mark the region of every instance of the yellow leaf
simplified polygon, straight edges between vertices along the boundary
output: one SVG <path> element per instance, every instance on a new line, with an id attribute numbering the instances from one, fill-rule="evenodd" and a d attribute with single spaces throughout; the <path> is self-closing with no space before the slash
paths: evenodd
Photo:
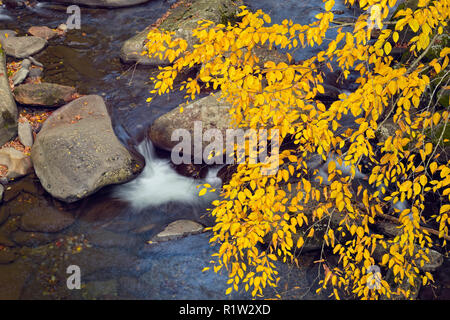
<path id="1" fill-rule="evenodd" d="M 412 19 L 408 21 L 408 23 L 411 28 L 413 32 L 417 32 L 420 26 L 417 20 L 413 19 Z"/>
<path id="2" fill-rule="evenodd" d="M 398 42 L 399 36 L 398 32 L 394 32 L 393 35 L 393 40 L 396 44 Z"/>
<path id="3" fill-rule="evenodd" d="M 391 53 L 392 48 L 391 44 L 388 42 L 386 42 L 384 46 L 384 50 L 386 55 L 389 55 L 390 51 Z"/>
<path id="4" fill-rule="evenodd" d="M 333 7 L 335 3 L 335 1 L 334 0 L 330 0 L 326 2 L 325 5 L 325 9 L 326 11 L 330 11 Z"/>

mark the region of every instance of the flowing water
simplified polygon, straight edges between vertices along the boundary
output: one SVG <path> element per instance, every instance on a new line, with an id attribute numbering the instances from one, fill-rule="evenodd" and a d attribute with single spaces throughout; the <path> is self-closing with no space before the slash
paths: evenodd
<path id="1" fill-rule="evenodd" d="M 153 0 L 145 4 L 130 8 L 110 9 L 81 8 L 81 30 L 70 30 L 65 37 L 50 40 L 48 48 L 33 57 L 44 64 L 44 81 L 74 86 L 81 94 L 98 94 L 103 96 L 109 109 L 116 134 L 125 145 L 135 149 L 145 158 L 146 167 L 136 179 L 124 185 L 105 188 L 96 194 L 74 205 L 66 205 L 52 198 L 43 190 L 35 176 L 31 175 L 15 183 L 5 194 L 8 201 L 2 205 L 11 212 L 10 217 L 0 228 L 0 245 L 7 246 L 19 256 L 14 262 L 0 265 L 0 296 L 27 299 L 63 299 L 67 298 L 86 299 L 140 298 L 145 299 L 208 299 L 249 298 L 249 293 L 241 292 L 225 296 L 227 275 L 201 272 L 216 249 L 208 244 L 209 234 L 205 233 L 154 245 L 146 242 L 171 222 L 180 219 L 191 219 L 210 227 L 213 221 L 206 210 L 215 193 L 199 200 L 197 186 L 204 181 L 217 186 L 221 182 L 216 174 L 219 168 L 212 168 L 203 180 L 195 180 L 177 174 L 170 164 L 167 155 L 158 153 L 145 138 L 148 127 L 156 118 L 172 109 L 182 101 L 182 96 L 176 93 L 154 99 L 150 105 L 145 101 L 149 95 L 149 77 L 157 71 L 141 66 L 122 64 L 119 59 L 120 48 L 124 41 L 154 22 L 170 7 L 170 1 Z M 23 36 L 30 26 L 43 25 L 54 28 L 67 20 L 66 6 L 47 3 L 38 3 L 22 9 L 7 9 L 0 7 L 0 29 L 13 29 Z M 277 290 L 265 289 L 265 297 L 273 297 L 278 293 L 284 298 L 298 299 L 307 298 L 324 298 L 314 294 L 319 268 L 311 262 L 317 258 L 312 254 L 305 257 L 299 269 L 283 263 L 278 265 L 282 278 Z M 76 223 L 57 234 L 37 234 L 25 241 L 17 241 L 24 233 L 19 229 L 17 221 L 27 208 L 41 208 L 45 210 L 51 206 L 62 208 L 77 217 Z M 295 1 L 252 0 L 245 2 L 251 7 L 271 14 L 273 22 L 280 22 L 286 17 L 304 24 L 313 20 L 315 15 L 323 11 L 321 1 Z M 82 269 L 82 290 L 68 290 L 66 286 L 66 267 L 77 264 Z M 298 50 L 293 57 L 298 61 L 318 51 L 318 47 L 305 51 Z M 336 8 L 343 17 L 352 17 L 356 13 L 339 3 Z"/>

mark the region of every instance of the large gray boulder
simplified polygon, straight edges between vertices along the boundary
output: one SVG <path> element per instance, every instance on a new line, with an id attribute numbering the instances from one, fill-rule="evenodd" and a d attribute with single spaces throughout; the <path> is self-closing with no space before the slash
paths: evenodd
<path id="1" fill-rule="evenodd" d="M 144 3 L 150 1 L 148 0 L 52 0 L 49 2 L 51 2 L 80 5 L 84 6 L 97 7 L 111 8 L 122 7 L 132 6 Z"/>
<path id="2" fill-rule="evenodd" d="M 3 48 L 6 54 L 14 57 L 19 59 L 28 57 L 37 53 L 44 49 L 47 44 L 46 40 L 39 37 L 31 36 L 23 36 L 19 37 L 8 37 L 2 41 Z"/>
<path id="3" fill-rule="evenodd" d="M 18 110 L 11 92 L 7 75 L 6 62 L 5 55 L 0 47 L 0 145 L 2 145 L 16 136 L 17 132 L 17 128 Z"/>
<path id="4" fill-rule="evenodd" d="M 126 182 L 130 180 L 142 170 L 142 166 L 128 151 L 120 142 L 114 133 L 105 103 L 101 97 L 96 95 L 89 95 L 77 99 L 55 111 L 45 122 L 33 145 L 31 154 L 36 174 L 39 178 L 42 185 L 51 195 L 65 202 L 73 202 L 83 198 L 95 192 L 104 186 Z"/>
<path id="5" fill-rule="evenodd" d="M 172 152 L 172 148 L 177 145 L 180 141 L 171 141 L 172 133 L 178 129 L 185 129 L 190 133 L 192 143 L 194 140 L 194 130 L 196 122 L 201 122 L 202 133 L 209 129 L 217 129 L 221 131 L 223 137 L 225 137 L 226 130 L 232 128 L 231 123 L 231 117 L 229 113 L 230 106 L 229 104 L 218 100 L 221 94 L 215 94 L 199 99 L 187 105 L 178 107 L 156 119 L 149 129 L 149 137 L 156 147 Z M 210 143 L 203 141 L 203 149 Z M 181 107 L 183 107 L 183 113 L 180 112 Z"/>
<path id="6" fill-rule="evenodd" d="M 158 27 L 158 29 L 176 32 L 176 37 L 185 39 L 188 43 L 188 48 L 193 46 L 196 42 L 196 38 L 192 36 L 192 30 L 198 26 L 197 22 L 201 20 L 209 20 L 215 23 L 226 23 L 227 20 L 233 18 L 239 10 L 238 7 L 243 4 L 241 1 L 225 0 L 192 0 L 184 3 L 169 11 L 169 14 Z M 125 42 L 121 50 L 120 56 L 123 62 L 128 63 L 132 63 L 136 62 L 140 64 L 153 66 L 170 64 L 168 60 L 162 60 L 158 58 L 149 58 L 140 54 L 145 50 L 145 41 L 150 28 L 147 28 Z"/>

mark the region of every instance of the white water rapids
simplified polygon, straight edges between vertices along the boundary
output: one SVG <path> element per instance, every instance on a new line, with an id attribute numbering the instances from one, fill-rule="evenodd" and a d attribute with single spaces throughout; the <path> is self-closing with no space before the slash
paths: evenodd
<path id="1" fill-rule="evenodd" d="M 136 149 L 144 156 L 146 163 L 145 168 L 139 176 L 133 180 L 116 188 L 114 192 L 114 196 L 127 202 L 136 209 L 143 209 L 150 206 L 156 206 L 173 201 L 191 204 L 205 204 L 217 197 L 217 192 L 208 192 L 203 196 L 199 197 L 198 194 L 203 187 L 200 185 L 207 183 L 216 188 L 220 188 L 222 183 L 221 179 L 216 176 L 221 167 L 214 167 L 209 169 L 205 179 L 195 179 L 183 176 L 177 173 L 170 163 L 170 160 L 157 157 L 154 150 L 152 143 L 148 141 L 143 141 Z"/>

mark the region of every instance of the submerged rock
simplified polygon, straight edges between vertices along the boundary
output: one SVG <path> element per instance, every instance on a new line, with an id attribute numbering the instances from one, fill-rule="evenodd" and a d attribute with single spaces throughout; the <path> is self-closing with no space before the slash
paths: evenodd
<path id="1" fill-rule="evenodd" d="M 204 227 L 200 224 L 194 221 L 188 220 L 178 220 L 171 223 L 161 232 L 156 235 L 152 240 L 159 242 L 164 241 L 175 240 L 186 236 L 200 233 L 203 231 Z"/>
<path id="2" fill-rule="evenodd" d="M 33 208 L 24 214 L 21 219 L 21 229 L 26 231 L 45 232 L 58 232 L 64 229 L 74 223 L 75 219 L 72 214 L 67 212 L 61 211 L 53 207 L 36 207 L 38 208 Z"/>
<path id="3" fill-rule="evenodd" d="M 17 124 L 18 112 L 16 104 L 10 90 L 9 81 L 7 76 L 6 61 L 5 56 L 0 47 L 0 145 L 2 145 L 10 140 L 16 136 L 17 132 Z"/>
<path id="4" fill-rule="evenodd" d="M 75 88 L 67 86 L 57 84 L 49 83 L 28 83 L 19 86 L 14 89 L 14 95 L 17 102 L 24 105 L 48 107 L 57 107 L 65 104 L 73 100 L 73 96 L 76 92 Z"/>
<path id="5" fill-rule="evenodd" d="M 89 95 L 77 99 L 55 111 L 46 121 L 36 138 L 31 152 L 36 174 L 40 180 L 43 187 L 54 197 L 66 202 L 74 202 L 92 194 L 104 186 L 123 183 L 129 181 L 143 169 L 138 161 L 120 142 L 114 133 L 110 118 L 103 99 L 99 96 Z"/>
<path id="6" fill-rule="evenodd" d="M 12 240 L 20 246 L 35 247 L 44 245 L 49 243 L 53 241 L 56 234 L 37 232 L 28 232 L 19 230 L 12 234 Z"/>
<path id="7" fill-rule="evenodd" d="M 47 41 L 39 37 L 31 36 L 24 36 L 20 37 L 10 37 L 6 38 L 3 42 L 3 48 L 6 54 L 12 56 L 16 58 L 25 58 L 29 56 L 33 55 L 41 51 L 47 45 Z"/>

